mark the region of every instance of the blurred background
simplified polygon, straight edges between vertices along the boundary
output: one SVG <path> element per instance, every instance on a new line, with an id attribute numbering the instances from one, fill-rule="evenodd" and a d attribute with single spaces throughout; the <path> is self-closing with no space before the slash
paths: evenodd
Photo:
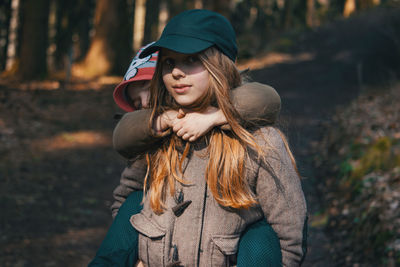
<path id="1" fill-rule="evenodd" d="M 400 0 L 394 0 L 78 0 L 0 0 L 0 266 L 86 266 L 97 250 L 112 220 L 109 207 L 112 202 L 112 191 L 119 182 L 120 174 L 126 163 L 112 148 L 112 131 L 117 122 L 113 117 L 115 113 L 123 113 L 112 100 L 113 89 L 121 80 L 132 58 L 141 46 L 157 39 L 170 18 L 187 9 L 202 8 L 217 11 L 229 19 L 236 31 L 239 50 L 237 65 L 241 69 L 249 68 L 252 80 L 272 85 L 282 97 L 282 111 L 278 125 L 288 136 L 299 166 L 310 212 L 309 251 L 304 266 L 400 266 L 400 47 Z"/>

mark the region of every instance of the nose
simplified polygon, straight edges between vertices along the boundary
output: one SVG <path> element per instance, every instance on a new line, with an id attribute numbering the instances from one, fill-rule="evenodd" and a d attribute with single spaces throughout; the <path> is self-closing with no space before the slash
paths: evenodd
<path id="1" fill-rule="evenodd" d="M 149 91 L 147 90 L 145 91 L 140 92 L 139 97 L 140 97 L 141 105 L 142 108 L 148 108 L 149 106 Z"/>
<path id="2" fill-rule="evenodd" d="M 173 68 L 171 73 L 174 78 L 177 79 L 184 77 L 185 77 L 185 72 L 181 65 L 175 65 L 174 68 Z"/>
<path id="3" fill-rule="evenodd" d="M 146 96 L 141 96 L 141 102 L 142 108 L 147 108 L 149 107 L 148 103 L 149 105 L 149 101 Z"/>

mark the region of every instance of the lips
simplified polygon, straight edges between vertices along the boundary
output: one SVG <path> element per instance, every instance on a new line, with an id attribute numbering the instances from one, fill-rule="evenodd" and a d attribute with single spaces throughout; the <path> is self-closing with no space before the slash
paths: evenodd
<path id="1" fill-rule="evenodd" d="M 188 91 L 191 86 L 192 85 L 183 84 L 180 84 L 173 86 L 174 91 L 179 94 L 186 93 L 184 92 Z"/>

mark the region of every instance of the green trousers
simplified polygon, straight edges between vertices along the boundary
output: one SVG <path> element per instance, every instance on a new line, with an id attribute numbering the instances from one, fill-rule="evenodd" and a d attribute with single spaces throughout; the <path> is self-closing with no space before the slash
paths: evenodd
<path id="1" fill-rule="evenodd" d="M 98 251 L 94 259 L 90 262 L 89 267 L 101 266 L 126 267 L 132 267 L 138 260 L 138 233 L 131 225 L 129 220 L 132 215 L 140 212 L 142 208 L 141 203 L 143 192 L 139 191 L 130 194 L 121 207 Z M 280 247 L 279 240 L 276 234 L 269 224 L 264 219 L 249 226 L 242 235 L 240 240 L 237 258 L 237 267 L 253 267 L 282 266 L 281 261 L 282 257 Z"/>

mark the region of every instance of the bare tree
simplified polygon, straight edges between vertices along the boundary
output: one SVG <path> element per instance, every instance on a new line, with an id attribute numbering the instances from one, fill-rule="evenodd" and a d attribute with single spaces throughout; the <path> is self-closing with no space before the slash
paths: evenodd
<path id="1" fill-rule="evenodd" d="M 82 61 L 74 65 L 72 71 L 73 75 L 79 76 L 92 77 L 110 74 L 123 74 L 129 62 L 132 53 L 131 48 L 131 41 L 132 23 L 126 23 L 130 21 L 128 17 L 127 4 L 127 0 L 98 0 L 96 4 L 94 19 L 94 26 L 95 34 L 91 42 L 90 47 L 86 56 Z"/>
<path id="2" fill-rule="evenodd" d="M 50 31 L 50 61 L 54 63 L 56 70 L 60 70 L 65 68 L 66 60 L 82 60 L 89 48 L 89 42 L 90 20 L 92 19 L 91 12 L 94 6 L 92 1 L 76 0 L 65 1 L 61 0 L 53 0 L 51 6 L 49 23 Z"/>
<path id="3" fill-rule="evenodd" d="M 4 70 L 5 69 L 8 40 L 9 27 L 11 15 L 11 1 L 9 0 L 3 0 L 3 4 L 1 5 L 0 6 L 0 71 Z"/>
<path id="4" fill-rule="evenodd" d="M 284 10 L 283 19 L 282 23 L 283 29 L 287 29 L 291 26 L 292 22 L 292 16 L 293 18 L 292 10 L 293 6 L 292 8 L 293 3 L 292 0 L 285 0 L 284 3 Z"/>
<path id="5" fill-rule="evenodd" d="M 230 18 L 232 10 L 235 4 L 234 1 L 226 0 L 212 1 L 214 0 L 203 0 L 203 6 L 204 8 L 212 10 L 221 14 L 228 18 Z"/>
<path id="6" fill-rule="evenodd" d="M 353 13 L 356 11 L 356 0 L 346 0 L 344 6 L 343 11 L 343 15 L 344 17 L 348 17 Z"/>
<path id="7" fill-rule="evenodd" d="M 147 0 L 146 3 L 146 13 L 145 18 L 144 33 L 143 40 L 142 44 L 146 44 L 157 39 L 158 37 L 159 20 L 160 4 L 160 0 Z"/>
<path id="8" fill-rule="evenodd" d="M 45 76 L 47 71 L 46 62 L 47 38 L 48 28 L 49 0 L 26 0 L 24 3 L 23 12 L 22 35 L 20 60 L 17 73 L 20 78 L 24 80 L 39 79 Z"/>
<path id="9" fill-rule="evenodd" d="M 184 11 L 185 10 L 190 9 L 192 8 L 191 1 L 185 0 L 167 0 L 167 4 L 168 8 L 169 18 L 171 18 Z"/>
<path id="10" fill-rule="evenodd" d="M 134 30 L 134 49 L 135 51 L 139 50 L 142 45 L 143 41 L 144 31 L 144 27 L 146 11 L 146 0 L 137 0 L 135 1 Z"/>
<path id="11" fill-rule="evenodd" d="M 16 64 L 18 48 L 18 30 L 20 22 L 20 17 L 19 15 L 21 7 L 20 6 L 20 0 L 12 0 L 11 3 L 11 15 L 9 24 L 9 28 L 8 32 L 6 57 L 5 68 L 6 71 L 11 71 L 14 67 L 14 69 L 17 67 Z"/>
<path id="12" fill-rule="evenodd" d="M 315 0 L 306 0 L 306 25 L 309 27 L 314 27 L 315 25 Z"/>

